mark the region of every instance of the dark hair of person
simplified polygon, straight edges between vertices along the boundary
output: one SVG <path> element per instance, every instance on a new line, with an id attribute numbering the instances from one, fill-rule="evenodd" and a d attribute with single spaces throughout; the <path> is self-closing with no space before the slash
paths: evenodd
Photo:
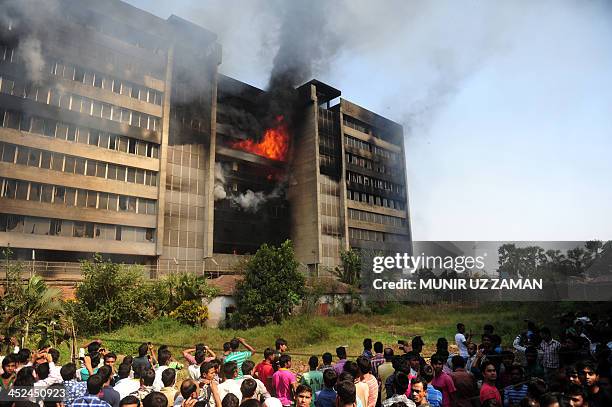
<path id="1" fill-rule="evenodd" d="M 230 351 L 232 349 L 231 346 L 230 342 L 225 342 L 223 345 L 223 351 Z"/>
<path id="2" fill-rule="evenodd" d="M 140 357 L 145 357 L 148 351 L 148 345 L 147 343 L 143 343 L 139 346 L 138 351 L 138 356 Z"/>
<path id="3" fill-rule="evenodd" d="M 466 364 L 466 362 L 464 358 L 458 355 L 456 355 L 452 357 L 451 362 L 453 369 L 461 368 L 465 368 Z"/>
<path id="4" fill-rule="evenodd" d="M 54 364 L 58 364 L 60 357 L 60 351 L 54 348 L 50 348 L 48 351 L 52 358 L 52 360 Z"/>
<path id="5" fill-rule="evenodd" d="M 95 354 L 93 353 L 98 353 L 101 348 L 101 344 L 97 341 L 95 341 L 88 344 L 87 348 L 87 352 L 91 355 Z"/>
<path id="6" fill-rule="evenodd" d="M 331 353 L 329 352 L 325 352 L 322 356 L 322 360 L 324 365 L 329 365 L 332 363 L 333 357 Z"/>
<path id="7" fill-rule="evenodd" d="M 444 363 L 444 360 L 442 356 L 437 353 L 436 353 L 431 356 L 431 362 L 432 366 L 434 364 Z"/>
<path id="8" fill-rule="evenodd" d="M 105 384 L 111 377 L 113 372 L 111 367 L 106 365 L 103 365 L 98 369 L 97 373 L 102 379 Z"/>
<path id="9" fill-rule="evenodd" d="M 100 353 L 96 352 L 94 353 L 90 353 L 89 355 L 91 359 L 91 366 L 98 366 L 100 362 Z"/>
<path id="10" fill-rule="evenodd" d="M 131 366 L 133 362 L 133 356 L 129 355 L 128 355 L 124 357 L 121 363 L 130 365 Z"/>
<path id="11" fill-rule="evenodd" d="M 176 370 L 172 368 L 167 368 L 162 372 L 161 376 L 161 380 L 164 386 L 166 387 L 170 387 L 174 385 L 176 377 Z"/>
<path id="12" fill-rule="evenodd" d="M 417 384 L 419 383 L 423 384 L 423 389 L 426 390 L 427 388 L 428 383 L 427 382 L 424 378 L 420 377 L 416 377 L 411 380 L 411 385 Z"/>
<path id="13" fill-rule="evenodd" d="M 361 374 L 364 375 L 371 372 L 372 367 L 371 364 L 370 360 L 364 356 L 360 356 L 356 359 L 356 363 Z"/>
<path id="14" fill-rule="evenodd" d="M 363 340 L 363 344 L 364 350 L 372 350 L 372 339 L 370 338 L 366 338 Z"/>
<path id="15" fill-rule="evenodd" d="M 210 369 L 215 368 L 216 368 L 216 365 L 213 360 L 208 362 L 204 363 L 200 366 L 200 375 L 203 376 L 207 374 Z"/>
<path id="16" fill-rule="evenodd" d="M 19 363 L 24 364 L 28 362 L 31 356 L 31 351 L 27 348 L 21 348 L 17 354 L 18 360 Z"/>
<path id="17" fill-rule="evenodd" d="M 518 371 L 521 376 L 524 374 L 524 370 L 522 366 L 518 365 L 512 365 L 508 370 L 509 373 L 511 373 L 515 371 Z"/>
<path id="18" fill-rule="evenodd" d="M 231 379 L 234 377 L 234 373 L 237 371 L 237 364 L 235 361 L 225 362 L 222 368 L 223 377 L 226 379 Z"/>
<path id="19" fill-rule="evenodd" d="M 385 348 L 384 351 L 383 355 L 385 359 L 386 362 L 388 362 L 392 360 L 394 356 L 394 352 L 392 348 Z"/>
<path id="20" fill-rule="evenodd" d="M 172 356 L 170 350 L 166 348 L 167 349 L 160 349 L 158 353 L 159 355 L 158 362 L 160 366 L 164 366 L 168 364 Z"/>
<path id="21" fill-rule="evenodd" d="M 196 351 L 195 356 L 195 361 L 197 362 L 195 363 L 199 365 L 203 363 L 206 357 L 206 353 L 203 351 Z"/>
<path id="22" fill-rule="evenodd" d="M 103 357 L 103 358 L 105 362 L 109 359 L 115 359 L 116 362 L 117 358 L 117 355 L 113 352 L 107 352 Z"/>
<path id="23" fill-rule="evenodd" d="M 282 338 L 277 338 L 275 342 L 275 346 L 276 350 L 280 350 L 281 346 L 285 346 L 288 344 L 286 340 Z"/>
<path id="24" fill-rule="evenodd" d="M 120 379 L 128 378 L 131 370 L 131 366 L 129 364 L 121 363 L 118 368 L 117 371 L 117 373 Z"/>
<path id="25" fill-rule="evenodd" d="M 401 372 L 400 372 L 395 375 L 395 377 L 393 382 L 393 386 L 395 393 L 396 394 L 405 394 L 409 386 L 409 379 L 407 375 Z"/>
<path id="26" fill-rule="evenodd" d="M 196 352 L 203 351 L 204 353 L 206 346 L 206 345 L 202 343 L 200 343 L 195 345 L 195 350 Z"/>
<path id="27" fill-rule="evenodd" d="M 195 381 L 190 379 L 185 379 L 181 384 L 180 388 L 180 392 L 182 396 L 185 400 L 189 399 L 191 395 L 192 394 L 198 390 L 198 386 L 196 382 Z"/>
<path id="28" fill-rule="evenodd" d="M 165 394 L 160 392 L 154 391 L 144 397 L 142 401 L 143 407 L 167 407 L 168 403 L 168 400 Z"/>
<path id="29" fill-rule="evenodd" d="M 330 368 L 323 370 L 323 380 L 325 387 L 330 388 L 330 389 L 334 387 L 337 381 L 338 376 L 334 369 Z"/>
<path id="30" fill-rule="evenodd" d="M 458 331 L 463 328 L 465 328 L 465 325 L 462 323 L 457 323 L 456 327 Z"/>
<path id="31" fill-rule="evenodd" d="M 582 396 L 583 400 L 587 400 L 587 395 L 584 387 L 580 385 L 572 383 L 568 387 L 567 391 L 565 393 L 566 395 L 571 396 Z"/>
<path id="32" fill-rule="evenodd" d="M 131 395 L 129 395 L 120 400 L 119 407 L 123 407 L 125 405 L 140 405 L 140 401 L 137 396 Z"/>
<path id="33" fill-rule="evenodd" d="M 92 374 L 87 380 L 87 388 L 88 394 L 95 395 L 97 395 L 101 390 L 104 383 L 103 379 L 100 375 L 96 374 Z"/>
<path id="34" fill-rule="evenodd" d="M 152 369 L 145 369 L 142 373 L 141 377 L 140 377 L 142 381 L 145 386 L 152 386 L 155 380 L 155 371 Z"/>
<path id="35" fill-rule="evenodd" d="M 342 346 L 336 348 L 336 355 L 341 359 L 345 359 L 347 355 L 346 352 L 346 348 Z"/>
<path id="36" fill-rule="evenodd" d="M 342 371 L 338 377 L 338 378 L 337 382 L 348 381 L 349 381 L 353 382 L 355 378 L 350 372 L 344 371 L 343 372 Z"/>
<path id="37" fill-rule="evenodd" d="M 44 362 L 46 363 L 41 363 L 37 365 L 36 364 L 35 371 L 37 376 L 39 380 L 42 380 L 47 379 L 50 373 L 50 367 L 48 362 Z"/>
<path id="38" fill-rule="evenodd" d="M 355 384 L 351 381 L 340 381 L 336 386 L 337 396 L 340 402 L 340 405 L 352 404 L 356 402 L 356 389 Z"/>
<path id="39" fill-rule="evenodd" d="M 279 361 L 279 366 L 281 367 L 285 367 L 291 360 L 291 356 L 286 354 L 284 354 L 280 356 Z"/>
<path id="40" fill-rule="evenodd" d="M 553 404 L 556 403 L 560 403 L 561 401 L 559 397 L 558 398 L 556 394 L 547 393 L 542 396 L 539 401 L 541 407 L 548 407 Z"/>
<path id="41" fill-rule="evenodd" d="M 232 351 L 236 351 L 239 348 L 240 342 L 238 339 L 234 338 L 228 343 L 230 343 L 230 347 Z"/>
<path id="42" fill-rule="evenodd" d="M 318 360 L 317 356 L 314 356 L 314 355 L 309 358 L 308 364 L 311 370 L 316 370 L 318 366 Z"/>
<path id="43" fill-rule="evenodd" d="M 69 362 L 71 363 L 64 364 L 60 369 L 60 374 L 63 380 L 66 381 L 72 380 L 76 378 L 76 367 L 75 363 Z"/>
<path id="44" fill-rule="evenodd" d="M 262 404 L 257 400 L 255 399 L 246 399 L 248 400 L 244 400 L 240 405 L 240 407 L 261 407 Z"/>
<path id="45" fill-rule="evenodd" d="M 443 337 L 439 337 L 436 344 L 436 349 L 441 350 L 448 350 L 448 346 L 449 346 L 447 339 Z"/>
<path id="46" fill-rule="evenodd" d="M 428 382 L 428 383 L 432 381 L 434 377 L 434 372 L 433 368 L 429 365 L 424 365 L 426 366 L 423 366 L 421 374 L 422 378 Z"/>
<path id="47" fill-rule="evenodd" d="M 239 399 L 232 393 L 227 393 L 224 397 L 222 401 L 222 407 L 239 407 L 240 403 Z"/>
<path id="48" fill-rule="evenodd" d="M 243 375 L 251 375 L 253 370 L 255 366 L 255 363 L 251 360 L 245 360 L 242 365 L 241 368 Z"/>
<path id="49" fill-rule="evenodd" d="M 375 354 L 376 353 L 382 353 L 384 348 L 383 343 L 379 341 L 376 341 L 373 346 Z"/>
<path id="50" fill-rule="evenodd" d="M 244 400 L 244 398 L 250 398 L 254 395 L 257 388 L 257 384 L 254 379 L 248 378 L 243 380 L 240 386 L 240 390 Z"/>
<path id="51" fill-rule="evenodd" d="M 542 327 L 540 330 L 540 334 L 543 335 L 551 335 L 551 331 L 550 328 L 546 327 Z"/>
<path id="52" fill-rule="evenodd" d="M 342 370 L 349 373 L 355 378 L 359 377 L 359 368 L 356 362 L 348 360 L 344 365 Z"/>
<path id="53" fill-rule="evenodd" d="M 311 387 L 309 385 L 305 384 L 299 384 L 295 392 L 296 396 L 302 393 L 307 392 L 311 394 L 312 397 L 313 392 Z"/>
<path id="54" fill-rule="evenodd" d="M 270 356 L 274 355 L 274 350 L 271 348 L 266 348 L 264 351 L 264 359 L 268 359 Z"/>
<path id="55" fill-rule="evenodd" d="M 33 386 L 35 381 L 34 372 L 34 368 L 31 366 L 24 366 L 17 372 L 15 381 L 13 386 L 19 386 L 28 387 Z"/>

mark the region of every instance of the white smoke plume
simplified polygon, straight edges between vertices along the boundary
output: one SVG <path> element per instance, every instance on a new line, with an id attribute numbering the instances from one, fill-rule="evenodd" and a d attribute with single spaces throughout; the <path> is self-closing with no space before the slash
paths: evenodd
<path id="1" fill-rule="evenodd" d="M 42 72 L 45 64 L 45 60 L 42 53 L 41 41 L 37 38 L 30 36 L 20 41 L 19 45 L 17 49 L 17 54 L 24 64 L 28 78 L 32 81 L 36 83 L 40 82 L 42 79 Z"/>
<path id="2" fill-rule="evenodd" d="M 215 177 L 214 196 L 214 200 L 216 201 L 225 199 L 227 196 L 225 189 L 225 175 L 224 170 L 222 164 L 217 162 L 215 165 Z"/>

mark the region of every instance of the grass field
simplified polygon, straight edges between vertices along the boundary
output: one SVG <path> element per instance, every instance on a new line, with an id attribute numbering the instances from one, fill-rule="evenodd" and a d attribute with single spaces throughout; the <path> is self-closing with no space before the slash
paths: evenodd
<path id="1" fill-rule="evenodd" d="M 123 328 L 110 334 L 102 334 L 98 337 L 103 340 L 106 347 L 120 354 L 134 354 L 141 343 L 150 341 L 156 345 L 167 344 L 180 361 L 185 362 L 179 356 L 181 350 L 200 342 L 209 345 L 214 351 L 219 351 L 223 343 L 236 336 L 244 337 L 259 353 L 253 359 L 259 362 L 263 350 L 268 346 L 273 347 L 275 338 L 284 337 L 289 343 L 290 352 L 294 360 L 294 368 L 304 364 L 310 355 L 319 355 L 328 351 L 333 354 L 336 347 L 343 345 L 348 347 L 349 356 L 357 356 L 362 350 L 362 340 L 367 337 L 396 348 L 398 339 L 410 339 L 416 335 L 421 335 L 426 343 L 423 355 L 428 356 L 434 352 L 437 338 L 445 336 L 454 347 L 455 323 L 462 322 L 475 333 L 481 333 L 483 324 L 490 323 L 494 325 L 498 334 L 502 336 L 504 346 L 509 346 L 517 333 L 525 329 L 524 319 L 528 318 L 551 326 L 554 332 L 558 322 L 557 317 L 566 311 L 578 309 L 573 303 L 485 303 L 478 305 L 439 304 L 435 305 L 392 305 L 378 313 L 341 315 L 327 317 L 302 315 L 293 317 L 281 324 L 254 328 L 242 331 L 227 329 L 195 328 L 182 325 L 171 319 L 161 318 L 145 324 Z"/>

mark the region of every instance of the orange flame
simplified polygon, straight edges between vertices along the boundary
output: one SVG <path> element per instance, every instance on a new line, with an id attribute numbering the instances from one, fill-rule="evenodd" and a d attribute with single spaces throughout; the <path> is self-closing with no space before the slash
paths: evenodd
<path id="1" fill-rule="evenodd" d="M 278 116 L 276 119 L 276 126 L 265 130 L 262 140 L 258 142 L 248 139 L 233 143 L 230 147 L 239 149 L 274 160 L 285 161 L 288 151 L 288 132 L 287 127 L 283 120 L 283 116 Z"/>

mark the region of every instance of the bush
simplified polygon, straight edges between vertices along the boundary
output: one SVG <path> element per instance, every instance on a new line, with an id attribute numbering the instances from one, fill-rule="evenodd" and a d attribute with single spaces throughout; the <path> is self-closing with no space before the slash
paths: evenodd
<path id="1" fill-rule="evenodd" d="M 194 326 L 203 325 L 209 316 L 207 307 L 201 304 L 201 300 L 193 300 L 189 301 L 185 301 L 173 311 L 171 312 L 169 316 L 184 324 Z"/>
<path id="2" fill-rule="evenodd" d="M 81 267 L 83 275 L 83 281 L 76 286 L 76 298 L 79 303 L 72 307 L 73 315 L 82 333 L 94 333 L 104 330 L 108 332 L 125 324 L 139 323 L 154 315 L 155 310 L 153 292 L 145 283 L 142 272 L 138 267 L 121 265 L 104 260 L 97 254 L 92 261 L 87 260 L 82 262 Z"/>
<path id="3" fill-rule="evenodd" d="M 305 294 L 305 278 L 298 270 L 298 265 L 291 242 L 286 240 L 280 247 L 269 246 L 266 244 L 262 245 L 255 255 L 247 262 L 246 267 L 245 279 L 237 284 L 236 291 L 237 312 L 232 313 L 231 324 L 236 327 L 242 328 L 257 325 L 263 325 L 273 322 L 279 323 L 291 314 L 293 307 L 303 299 Z"/>

